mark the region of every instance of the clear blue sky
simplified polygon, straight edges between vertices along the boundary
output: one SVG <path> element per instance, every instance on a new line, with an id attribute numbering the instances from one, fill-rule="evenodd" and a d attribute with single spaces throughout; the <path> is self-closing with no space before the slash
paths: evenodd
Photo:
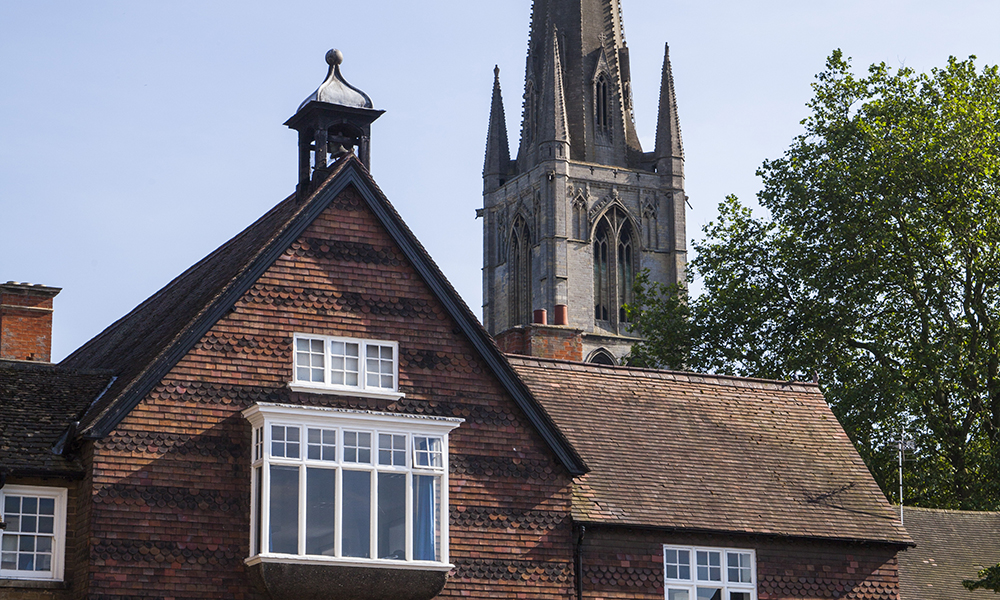
<path id="1" fill-rule="evenodd" d="M 530 0 L 447 0 L 360 2 L 245 1 L 12 1 L 0 2 L 0 279 L 64 287 L 56 302 L 53 360 L 58 361 L 251 222 L 293 190 L 296 178 L 295 134 L 281 125 L 325 77 L 324 51 L 335 46 L 345 53 L 344 75 L 388 112 L 374 125 L 372 162 L 376 180 L 474 311 L 481 312 L 481 222 L 473 217 L 481 202 L 481 173 L 494 64 L 499 64 L 513 152 L 517 144 Z M 754 172 L 764 159 L 780 156 L 799 129 L 813 77 L 833 48 L 842 48 L 860 70 L 873 61 L 925 70 L 944 64 L 948 56 L 978 55 L 980 64 L 1000 63 L 1000 3 L 993 0 L 712 1 L 622 0 L 632 67 L 637 126 L 645 148 L 652 148 L 663 43 L 670 43 L 686 154 L 687 190 L 694 208 L 688 216 L 688 238 L 695 238 L 727 193 L 752 201 L 759 184 Z"/>

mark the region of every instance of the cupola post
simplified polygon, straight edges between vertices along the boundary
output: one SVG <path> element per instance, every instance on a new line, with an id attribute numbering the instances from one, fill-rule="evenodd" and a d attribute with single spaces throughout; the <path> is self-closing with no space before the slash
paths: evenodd
<path id="1" fill-rule="evenodd" d="M 328 51 L 325 58 L 329 68 L 325 81 L 299 107 L 296 113 L 284 124 L 299 132 L 298 151 L 299 157 L 297 193 L 301 196 L 307 195 L 327 175 L 329 165 L 337 159 L 354 151 L 365 167 L 370 169 L 370 145 L 371 125 L 384 111 L 374 109 L 371 98 L 364 92 L 348 83 L 343 77 L 340 67 L 343 61 L 343 54 L 336 49 Z"/>

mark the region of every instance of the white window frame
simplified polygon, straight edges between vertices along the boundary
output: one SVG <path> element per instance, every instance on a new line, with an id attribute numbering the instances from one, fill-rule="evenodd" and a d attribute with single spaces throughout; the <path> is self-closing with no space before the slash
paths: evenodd
<path id="1" fill-rule="evenodd" d="M 250 557 L 244 562 L 249 565 L 267 562 L 397 568 L 447 571 L 454 567 L 449 562 L 448 539 L 448 433 L 463 423 L 465 419 L 388 413 L 266 403 L 258 403 L 242 413 L 253 428 L 252 440 Z M 298 552 L 294 554 L 270 552 L 270 466 L 298 466 Z M 334 556 L 306 554 L 307 517 L 306 468 L 310 466 L 335 471 L 334 518 Z M 377 558 L 378 532 L 377 490 L 379 473 L 405 473 L 405 559 Z M 369 558 L 343 556 L 344 471 L 366 471 L 372 473 L 370 502 L 369 539 Z M 416 492 L 414 480 L 417 475 L 429 475 L 439 478 L 438 561 L 414 560 L 414 499 Z M 319 428 L 337 432 L 334 460 L 308 458 L 308 428 Z M 378 464 L 379 434 L 406 436 L 406 465 Z M 298 458 L 272 456 L 272 432 L 275 427 L 300 427 Z M 345 460 L 344 443 L 345 433 L 371 433 L 371 462 L 367 464 Z M 423 437 L 441 439 L 441 465 L 422 466 L 416 465 L 418 453 L 423 459 L 428 453 L 419 453 L 413 439 Z"/>
<path id="2" fill-rule="evenodd" d="M 292 343 L 292 380 L 288 387 L 294 391 L 316 393 L 339 394 L 369 397 L 397 399 L 406 395 L 398 392 L 399 379 L 398 374 L 399 346 L 395 341 L 299 333 L 294 333 Z M 359 348 L 358 385 L 332 384 L 332 371 L 331 348 L 333 343 L 358 344 Z M 392 368 L 393 384 L 391 388 L 367 386 L 366 358 L 368 346 L 392 347 Z M 307 381 L 299 379 L 298 346 L 300 340 L 315 340 L 323 342 L 324 370 L 324 382 Z"/>
<path id="3" fill-rule="evenodd" d="M 66 540 L 66 517 L 68 492 L 66 488 L 38 486 L 6 485 L 0 488 L 0 520 L 9 523 L 9 519 L 5 513 L 6 497 L 11 496 L 17 496 L 54 499 L 54 516 L 52 547 L 52 555 L 50 569 L 46 571 L 29 571 L 13 569 L 0 569 L 0 579 L 40 580 L 57 581 L 63 581 Z M 17 536 L 10 526 L 4 530 L 0 530 L 0 547 L 1 549 L 4 536 Z"/>
<path id="4" fill-rule="evenodd" d="M 724 547 L 682 546 L 665 544 L 663 547 L 664 587 L 665 600 L 670 600 L 670 591 L 688 591 L 688 600 L 698 600 L 697 593 L 698 588 L 709 588 L 722 589 L 722 600 L 729 600 L 730 593 L 748 593 L 751 600 L 757 600 L 757 567 L 756 554 L 753 549 Z M 718 553 L 720 557 L 721 575 L 717 581 L 710 578 L 701 578 L 698 569 L 698 552 Z M 746 555 L 750 555 L 750 582 L 731 581 L 728 562 L 729 555 Z M 683 578 L 678 568 L 677 577 L 669 577 L 668 568 L 668 551 L 687 551 L 689 559 L 689 577 Z"/>

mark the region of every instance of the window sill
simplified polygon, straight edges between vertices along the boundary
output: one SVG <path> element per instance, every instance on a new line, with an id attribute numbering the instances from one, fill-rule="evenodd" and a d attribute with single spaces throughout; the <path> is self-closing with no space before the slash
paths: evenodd
<path id="1" fill-rule="evenodd" d="M 288 388 L 295 392 L 310 393 L 345 396 L 395 400 L 405 397 L 405 393 L 378 391 L 372 391 L 359 389 L 343 388 L 336 388 L 321 386 L 313 386 L 302 384 L 289 383 Z"/>
<path id="2" fill-rule="evenodd" d="M 64 581 L 37 579 L 17 579 L 6 577 L 0 579 L 0 588 L 18 588 L 41 589 L 68 589 L 68 584 Z"/>
<path id="3" fill-rule="evenodd" d="M 448 571 L 454 568 L 454 565 L 427 561 L 412 561 L 368 559 L 335 558 L 331 557 L 310 556 L 306 557 L 286 555 L 259 555 L 248 558 L 244 561 L 249 567 L 261 563 L 274 563 L 289 564 L 335 566 L 366 568 L 400 569 L 407 570 Z"/>
<path id="4" fill-rule="evenodd" d="M 399 561 L 386 561 L 369 563 L 321 561 L 300 562 L 298 558 L 254 557 L 246 561 L 248 573 L 254 583 L 266 596 L 275 600 L 327 600 L 331 598 L 342 598 L 354 600 L 383 600 L 390 597 L 396 600 L 431 600 L 443 590 L 451 565 L 436 565 L 431 569 L 408 563 L 387 566 L 381 563 Z"/>

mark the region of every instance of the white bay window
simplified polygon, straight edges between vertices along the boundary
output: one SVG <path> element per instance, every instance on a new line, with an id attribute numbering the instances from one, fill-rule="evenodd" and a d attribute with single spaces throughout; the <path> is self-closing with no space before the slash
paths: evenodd
<path id="1" fill-rule="evenodd" d="M 447 522 L 447 479 L 448 433 L 463 421 L 454 419 L 260 403 L 243 412 L 253 427 L 251 559 L 435 568 L 448 565 Z"/>
<path id="2" fill-rule="evenodd" d="M 747 549 L 694 547 L 664 545 L 664 571 L 666 600 L 756 600 L 756 578 L 755 551 Z"/>

